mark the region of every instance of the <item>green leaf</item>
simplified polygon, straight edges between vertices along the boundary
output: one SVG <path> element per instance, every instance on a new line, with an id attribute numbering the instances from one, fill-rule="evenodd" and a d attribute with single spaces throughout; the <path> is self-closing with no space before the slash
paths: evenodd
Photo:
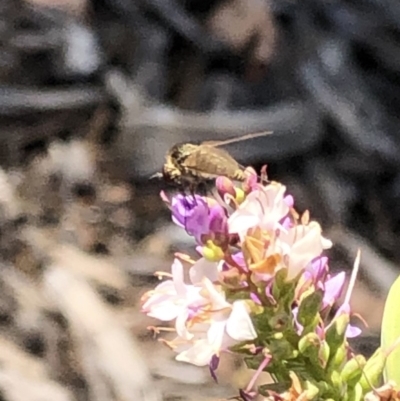
<path id="1" fill-rule="evenodd" d="M 331 353 L 327 366 L 327 372 L 331 372 L 335 371 L 340 370 L 343 368 L 344 364 L 346 361 L 347 351 L 346 344 L 342 343 L 340 347 L 335 347 L 333 353 Z"/>
<path id="2" fill-rule="evenodd" d="M 372 390 L 380 384 L 380 382 L 386 361 L 386 354 L 382 348 L 378 348 L 375 352 L 367 361 L 363 369 L 363 373 L 359 381 L 359 383 L 365 393 Z"/>
<path id="3" fill-rule="evenodd" d="M 302 300 L 300 304 L 297 318 L 300 324 L 305 327 L 312 326 L 311 328 L 314 329 L 315 324 L 317 324 L 319 319 L 318 313 L 321 308 L 321 304 L 322 302 L 323 296 L 321 291 L 317 291 L 312 293 Z"/>
<path id="4" fill-rule="evenodd" d="M 326 340 L 330 347 L 331 355 L 333 356 L 337 350 L 342 346 L 345 341 L 345 333 L 347 326 L 349 322 L 349 314 L 342 314 L 336 318 L 330 325 L 330 326 L 326 331 Z"/>
<path id="5" fill-rule="evenodd" d="M 295 298 L 295 289 L 298 283 L 300 276 L 293 278 L 295 279 L 287 280 L 287 269 L 281 269 L 276 273 L 274 283 L 272 287 L 272 296 L 280 306 L 284 308 L 287 313 L 291 311 L 293 302 Z"/>
<path id="6" fill-rule="evenodd" d="M 381 347 L 386 351 L 393 346 L 400 336 L 400 275 L 393 284 L 387 297 L 384 309 L 381 331 Z M 384 371 L 385 380 L 393 380 L 400 386 L 400 348 L 398 345 L 389 355 L 387 358 Z"/>
<path id="7" fill-rule="evenodd" d="M 362 385 L 356 384 L 355 388 L 353 389 L 348 389 L 348 391 L 346 392 L 344 400 L 347 401 L 359 401 L 363 400 L 363 390 L 361 386 Z"/>

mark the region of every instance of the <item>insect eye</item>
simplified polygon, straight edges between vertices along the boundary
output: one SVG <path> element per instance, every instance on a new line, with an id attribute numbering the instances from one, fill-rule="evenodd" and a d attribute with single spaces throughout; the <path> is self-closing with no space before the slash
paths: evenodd
<path id="1" fill-rule="evenodd" d="M 181 156 L 182 150 L 181 152 L 181 147 L 176 145 L 177 146 L 175 146 L 171 149 L 170 154 L 172 158 L 177 158 Z"/>

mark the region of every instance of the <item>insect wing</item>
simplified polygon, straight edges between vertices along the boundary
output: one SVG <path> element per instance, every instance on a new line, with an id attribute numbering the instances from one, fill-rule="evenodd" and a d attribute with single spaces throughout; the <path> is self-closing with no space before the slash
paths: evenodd
<path id="1" fill-rule="evenodd" d="M 206 179 L 211 179 L 221 175 L 229 177 L 233 177 L 238 169 L 240 169 L 240 165 L 229 155 L 229 153 L 221 149 L 206 145 L 200 145 L 196 151 L 187 156 L 182 165 L 186 169 L 190 170 L 193 174 Z"/>

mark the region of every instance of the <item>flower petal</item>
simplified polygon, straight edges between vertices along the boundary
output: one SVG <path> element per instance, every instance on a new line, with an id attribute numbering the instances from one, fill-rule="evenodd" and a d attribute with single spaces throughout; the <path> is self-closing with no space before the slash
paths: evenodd
<path id="1" fill-rule="evenodd" d="M 230 308 L 231 306 L 225 299 L 225 293 L 223 292 L 218 291 L 216 287 L 213 284 L 208 278 L 204 278 L 202 282 L 203 287 L 204 291 L 207 294 L 203 295 L 210 300 L 211 304 L 211 309 L 215 311 L 217 311 L 222 310 L 226 308 Z"/>
<path id="2" fill-rule="evenodd" d="M 255 339 L 257 336 L 254 326 L 249 315 L 245 301 L 235 301 L 232 306 L 232 311 L 229 317 L 226 325 L 226 329 L 229 336 L 238 341 L 243 341 Z"/>
<path id="3" fill-rule="evenodd" d="M 189 316 L 189 312 L 188 309 L 181 309 L 176 319 L 175 326 L 178 335 L 183 338 L 187 340 L 193 339 L 194 335 L 190 333 L 187 329 L 186 324 L 186 322 Z"/>
<path id="4" fill-rule="evenodd" d="M 323 305 L 324 307 L 328 306 L 332 306 L 337 300 L 341 294 L 343 287 L 345 282 L 346 276 L 345 272 L 341 272 L 325 282 L 325 288 L 323 300 Z"/>
<path id="5" fill-rule="evenodd" d="M 200 258 L 189 270 L 189 275 L 190 279 L 193 284 L 200 284 L 204 277 L 209 279 L 212 282 L 217 281 L 219 272 L 221 269 L 221 263 L 213 262 L 208 260 L 204 258 Z"/>
<path id="6" fill-rule="evenodd" d="M 359 328 L 353 325 L 349 324 L 347 327 L 346 332 L 346 338 L 354 338 L 358 336 L 362 333 L 362 330 Z"/>
<path id="7" fill-rule="evenodd" d="M 208 366 L 215 352 L 206 339 L 202 339 L 194 342 L 192 346 L 190 346 L 185 350 L 181 352 L 174 358 L 178 361 L 187 362 L 193 364 L 197 366 Z"/>
<path id="8" fill-rule="evenodd" d="M 179 259 L 175 258 L 173 263 L 171 267 L 171 270 L 174 284 L 177 295 L 184 297 L 186 294 L 186 290 L 184 280 L 183 270 L 183 266 Z"/>

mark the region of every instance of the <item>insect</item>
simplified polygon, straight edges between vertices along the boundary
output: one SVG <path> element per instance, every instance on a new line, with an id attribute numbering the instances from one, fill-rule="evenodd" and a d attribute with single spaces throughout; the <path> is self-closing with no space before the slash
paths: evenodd
<path id="1" fill-rule="evenodd" d="M 245 181 L 245 176 L 244 167 L 239 164 L 226 150 L 219 148 L 225 145 L 271 134 L 271 132 L 259 132 L 261 133 L 248 134 L 243 136 L 222 141 L 216 141 L 204 142 L 200 144 L 185 143 L 174 145 L 169 151 L 166 156 L 166 160 L 161 173 L 158 173 L 153 176 L 163 177 L 166 182 L 172 183 L 182 187 L 189 187 L 192 189 L 201 183 L 206 183 L 220 176 L 225 176 L 233 180 L 240 181 Z"/>

